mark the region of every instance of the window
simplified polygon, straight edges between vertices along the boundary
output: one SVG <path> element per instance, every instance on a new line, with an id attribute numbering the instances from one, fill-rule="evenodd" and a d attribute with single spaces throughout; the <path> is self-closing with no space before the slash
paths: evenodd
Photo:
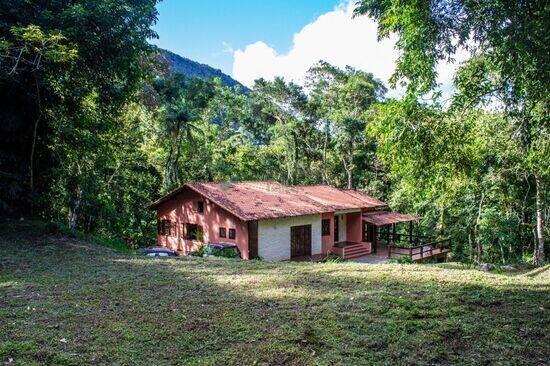
<path id="1" fill-rule="evenodd" d="M 330 234 L 330 219 L 323 219 L 322 222 L 322 236 L 329 236 Z"/>
<path id="2" fill-rule="evenodd" d="M 199 213 L 203 213 L 204 211 L 204 202 L 202 201 L 196 201 L 196 211 Z"/>
<path id="3" fill-rule="evenodd" d="M 201 226 L 196 224 L 185 223 L 185 238 L 188 240 L 197 240 L 202 241 L 203 237 L 203 231 Z"/>
<path id="4" fill-rule="evenodd" d="M 235 239 L 236 237 L 236 232 L 234 228 L 230 228 L 228 233 L 229 235 L 229 239 Z"/>
<path id="5" fill-rule="evenodd" d="M 157 224 L 158 233 L 161 235 L 172 235 L 172 228 L 171 221 L 169 220 L 160 220 L 160 225 L 158 221 Z"/>
<path id="6" fill-rule="evenodd" d="M 222 238 L 226 238 L 226 228 L 224 227 L 220 227 L 219 230 L 219 237 Z"/>

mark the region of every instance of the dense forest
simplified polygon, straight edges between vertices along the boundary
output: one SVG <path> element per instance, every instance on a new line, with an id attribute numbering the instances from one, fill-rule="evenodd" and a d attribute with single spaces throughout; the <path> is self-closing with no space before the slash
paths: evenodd
<path id="1" fill-rule="evenodd" d="M 550 79 L 548 42 L 550 7 L 546 1 L 475 1 L 454 0 L 404 3 L 396 0 L 363 0 L 357 4 L 356 16 L 371 16 L 379 22 L 379 37 L 397 34 L 400 57 L 391 85 L 385 85 L 368 72 L 349 67 L 339 68 L 321 60 L 309 70 L 304 86 L 278 78 L 272 81 L 258 79 L 250 90 L 226 85 L 219 79 L 199 79 L 171 72 L 161 52 L 148 42 L 156 36 L 151 27 L 157 21 L 156 0 L 77 0 L 43 1 L 5 0 L 0 5 L 0 209 L 4 215 L 42 217 L 85 232 L 119 238 L 132 246 L 148 245 L 155 236 L 154 214 L 146 207 L 162 194 L 187 181 L 276 180 L 285 184 L 326 183 L 340 187 L 362 190 L 388 202 L 392 208 L 425 217 L 418 230 L 431 235 L 452 238 L 454 257 L 466 261 L 504 263 L 544 260 L 544 239 L 548 235 L 550 167 L 549 92 Z M 455 92 L 448 101 L 438 91 L 436 65 L 451 58 L 462 47 L 472 54 L 455 75 Z M 401 98 L 387 98 L 387 88 L 400 85 L 407 90 Z"/>

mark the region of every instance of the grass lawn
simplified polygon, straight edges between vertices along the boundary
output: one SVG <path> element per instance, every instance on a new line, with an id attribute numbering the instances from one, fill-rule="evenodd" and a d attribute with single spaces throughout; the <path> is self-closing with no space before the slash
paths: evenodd
<path id="1" fill-rule="evenodd" d="M 80 240 L 46 234 L 36 225 L 0 223 L 0 363 L 19 364 L 100 364 L 144 365 L 169 364 L 326 365 L 379 364 L 461 364 L 490 365 L 545 364 L 550 358 L 550 271 L 548 267 L 515 274 L 484 273 L 451 265 L 371 265 L 348 263 L 282 263 L 212 259 L 160 259 L 132 256 Z"/>

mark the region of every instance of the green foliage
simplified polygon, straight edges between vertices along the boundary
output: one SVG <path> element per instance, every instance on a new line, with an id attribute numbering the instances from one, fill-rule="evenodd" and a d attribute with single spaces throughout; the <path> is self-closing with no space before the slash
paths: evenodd
<path id="1" fill-rule="evenodd" d="M 446 207 L 457 212 L 468 221 L 477 223 L 462 228 L 475 244 L 476 259 L 481 261 L 481 242 L 491 242 L 490 248 L 500 248 L 501 260 L 517 257 L 512 241 L 527 242 L 531 229 L 536 232 L 536 243 L 533 249 L 535 263 L 543 263 L 545 254 L 544 238 L 546 234 L 543 212 L 548 203 L 547 188 L 550 182 L 548 144 L 550 137 L 548 114 L 550 71 L 548 60 L 548 37 L 550 8 L 546 1 L 474 1 L 454 0 L 434 2 L 404 2 L 397 0 L 364 0 L 357 3 L 356 15 L 370 15 L 379 23 L 379 37 L 397 36 L 397 47 L 401 52 L 392 82 L 406 84 L 408 92 L 400 107 L 400 119 L 407 118 L 409 127 L 402 125 L 403 132 L 417 140 L 411 145 L 394 140 L 398 134 L 393 134 L 383 154 L 388 157 L 388 150 L 398 147 L 397 157 L 419 155 L 419 169 L 428 169 L 425 179 L 416 174 L 410 181 L 411 185 L 442 184 L 444 189 L 461 194 L 455 197 L 450 194 L 438 194 L 441 218 Z M 452 97 L 450 109 L 446 112 L 438 105 L 435 112 L 444 116 L 441 121 L 456 119 L 458 128 L 445 123 L 436 122 L 436 126 L 445 126 L 445 130 L 462 133 L 440 145 L 437 140 L 445 140 L 447 133 L 428 126 L 419 126 L 415 115 L 419 109 L 415 101 L 437 90 L 436 67 L 439 62 L 451 60 L 460 48 L 470 50 L 470 58 L 462 63 L 455 77 L 456 92 Z M 499 220 L 490 219 L 490 227 L 510 234 L 509 226 L 517 225 L 516 235 L 506 235 L 507 239 L 495 234 L 491 229 L 480 239 L 480 226 L 484 217 L 490 216 L 493 208 L 502 216 Z M 475 109 L 480 108 L 502 111 L 492 115 L 501 121 L 495 124 L 488 113 L 481 115 Z M 385 130 L 399 121 L 388 113 Z M 460 119 L 471 114 L 476 122 L 465 125 Z M 422 105 L 420 119 L 428 122 L 431 117 L 425 115 L 426 108 Z M 452 198 L 453 206 L 441 201 Z M 427 158 L 428 164 L 424 164 L 422 156 Z M 494 252 L 487 257 L 495 259 Z M 475 220 L 470 216 L 477 211 Z M 440 95 L 436 91 L 434 101 Z M 456 137 L 467 138 L 464 142 Z"/>
<path id="2" fill-rule="evenodd" d="M 526 2 L 517 0 L 511 1 L 496 0 L 484 1 L 450 0 L 434 2 L 413 1 L 405 3 L 398 0 L 363 0 L 357 3 L 356 15 L 368 15 L 378 21 L 379 37 L 388 37 L 393 34 L 398 35 L 397 46 L 402 52 L 393 79 L 394 84 L 400 81 L 408 83 L 408 91 L 414 93 L 425 93 L 436 86 L 436 75 L 435 70 L 438 62 L 452 58 L 459 48 L 467 48 L 474 53 L 483 57 L 498 75 L 502 77 L 501 82 L 511 88 L 506 91 L 519 95 L 524 94 L 537 100 L 548 98 L 548 87 L 550 79 L 547 58 L 548 45 L 547 41 L 549 8 L 547 2 L 540 0 Z"/>
<path id="3" fill-rule="evenodd" d="M 152 28 L 157 16 L 154 0 L 43 2 L 10 0 L 0 3 L 0 176 L 0 208 L 12 214 L 35 215 L 67 225 L 73 231 L 110 238 L 136 248 L 154 243 L 155 215 L 146 207 L 162 194 L 189 181 L 275 180 L 287 184 L 331 184 L 343 188 L 361 189 L 390 203 L 393 208 L 425 217 L 417 233 L 438 237 L 451 237 L 455 259 L 505 263 L 525 260 L 529 253 L 544 253 L 544 214 L 548 203 L 550 141 L 548 123 L 547 5 L 540 2 L 471 2 L 459 0 L 436 2 L 405 2 L 394 0 L 365 0 L 358 3 L 357 14 L 367 14 L 379 20 L 379 34 L 382 38 L 396 32 L 401 55 L 392 83 L 406 83 L 408 94 L 399 100 L 385 100 L 386 87 L 370 73 L 349 67 L 339 68 L 321 60 L 307 72 L 305 87 L 281 79 L 257 80 L 251 90 L 227 86 L 227 80 L 190 78 L 174 72 L 166 73 L 158 63 L 158 54 L 147 41 L 156 36 Z M 465 45 L 476 53 L 462 65 L 455 77 L 456 92 L 446 109 L 435 100 L 427 105 L 418 101 L 436 89 L 435 66 Z M 540 237 L 534 246 L 533 231 Z"/>
<path id="4" fill-rule="evenodd" d="M 517 173 L 522 171 L 524 163 L 521 146 L 513 136 L 515 131 L 501 114 L 473 110 L 467 113 L 452 111 L 444 112 L 434 107 L 400 101 L 392 101 L 377 108 L 376 117 L 367 132 L 378 140 L 377 153 L 383 162 L 390 168 L 389 177 L 393 185 L 390 200 L 391 206 L 414 211 L 424 217 L 421 230 L 433 236 L 450 236 L 453 240 L 455 259 L 505 263 L 522 261 L 525 254 L 533 251 L 532 233 L 534 229 L 533 222 L 528 219 L 535 215 L 531 188 L 525 185 L 525 179 Z"/>
<path id="5" fill-rule="evenodd" d="M 239 256 L 235 251 L 228 248 L 225 248 L 221 250 L 213 250 L 208 254 L 216 257 L 229 258 L 239 258 Z"/>
<path id="6" fill-rule="evenodd" d="M 125 239 L 133 246 L 148 244 L 154 234 L 152 222 L 154 215 L 144 209 L 156 194 L 161 179 L 141 149 L 149 129 L 150 114 L 138 102 L 137 93 L 150 73 L 150 62 L 153 51 L 147 40 L 156 35 L 150 28 L 156 19 L 155 0 L 125 1 L 81 1 L 54 3 L 50 2 L 31 3 L 15 0 L 0 3 L 0 100 L 4 101 L 0 119 L 10 121 L 0 127 L 0 172 L 9 172 L 8 179 L 0 181 L 0 201 L 2 208 L 17 213 L 39 215 L 68 224 L 71 228 L 106 236 L 116 235 Z"/>
<path id="7" fill-rule="evenodd" d="M 28 71 L 35 72 L 43 68 L 47 67 L 48 64 L 67 63 L 75 60 L 78 54 L 77 50 L 74 46 L 67 44 L 67 38 L 56 29 L 46 34 L 39 26 L 32 24 L 27 26 L 12 26 L 9 31 L 9 35 L 8 39 L 0 38 L 0 71 L 9 75 L 24 71 Z"/>
<path id="8" fill-rule="evenodd" d="M 391 258 L 391 259 L 387 261 L 391 263 L 404 264 L 414 264 L 414 261 L 408 256 L 399 256 L 396 258 Z"/>
<path id="9" fill-rule="evenodd" d="M 191 257 L 192 256 L 199 257 L 204 257 L 204 256 L 206 252 L 206 247 L 205 245 L 201 245 L 197 250 L 190 252 Z"/>

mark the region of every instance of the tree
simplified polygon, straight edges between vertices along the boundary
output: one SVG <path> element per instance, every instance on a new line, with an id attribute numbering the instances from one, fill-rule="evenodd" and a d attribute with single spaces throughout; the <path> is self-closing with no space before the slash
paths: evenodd
<path id="1" fill-rule="evenodd" d="M 348 67 L 344 70 L 340 69 L 322 60 L 308 71 L 308 85 L 311 90 L 312 102 L 323 124 L 324 137 L 323 154 L 324 178 L 328 181 L 328 175 L 326 171 L 327 160 L 326 156 L 330 140 L 332 141 L 335 151 L 341 162 L 346 175 L 346 187 L 351 190 L 354 186 L 354 173 L 356 166 L 356 155 L 358 148 L 364 149 L 365 140 L 363 132 L 369 118 L 369 112 L 371 107 L 382 100 L 386 91 L 385 86 L 371 74 Z"/>
<path id="2" fill-rule="evenodd" d="M 74 113 L 90 95 L 98 95 L 97 102 L 100 110 L 106 115 L 113 115 L 136 89 L 146 73 L 143 66 L 152 48 L 146 41 L 156 35 L 149 27 L 156 20 L 155 0 L 119 1 L 32 2 L 17 0 L 11 0 L 0 3 L 0 51 L 1 55 L 0 94 L 4 103 L 1 109 L 11 123 L 4 132 L 7 142 L 3 144 L 1 154 L 11 156 L 2 160 L 1 171 L 20 171 L 25 175 L 18 181 L 30 181 L 29 188 L 22 187 L 23 196 L 31 195 L 24 205 L 26 209 L 38 197 L 34 192 L 36 185 L 42 190 L 50 185 L 46 180 L 52 150 L 47 147 L 51 126 L 51 115 L 64 108 L 69 113 Z M 30 163 L 27 170 L 20 170 L 21 162 L 30 155 Z M 9 192 L 2 191 L 2 201 Z M 35 183 L 35 176 L 42 180 Z"/>
<path id="3" fill-rule="evenodd" d="M 283 165 L 286 171 L 286 175 L 282 180 L 288 184 L 296 184 L 311 179 L 315 179 L 315 174 L 311 175 L 311 166 L 317 155 L 316 144 L 318 133 L 315 122 L 310 116 L 307 96 L 304 92 L 303 88 L 293 83 L 287 83 L 280 77 L 271 82 L 262 79 L 256 80 L 252 93 L 253 104 L 251 108 L 254 117 L 258 122 L 257 126 L 268 133 L 253 133 L 267 139 L 273 152 L 281 157 Z"/>
<path id="4" fill-rule="evenodd" d="M 355 10 L 356 15 L 369 15 L 379 22 L 379 37 L 386 37 L 395 32 L 398 37 L 397 46 L 402 52 L 391 81 L 393 85 L 400 82 L 406 85 L 409 99 L 413 99 L 432 91 L 436 86 L 436 66 L 439 61 L 452 58 L 458 49 L 465 48 L 471 51 L 472 56 L 463 66 L 457 81 L 459 92 L 455 99 L 461 109 L 468 109 L 489 102 L 501 101 L 506 120 L 519 131 L 514 136 L 522 144 L 525 156 L 542 156 L 539 152 L 532 151 L 550 138 L 548 116 L 550 70 L 548 56 L 548 41 L 550 8 L 547 1 L 506 1 L 502 0 L 482 1 L 451 0 L 403 3 L 397 0 L 362 0 Z M 537 264 L 544 261 L 544 233 L 542 211 L 542 193 L 549 180 L 546 173 L 535 168 L 549 163 L 547 155 L 543 162 L 527 165 L 529 178 L 535 182 L 537 244 L 534 257 Z"/>
<path id="5" fill-rule="evenodd" d="M 522 150 L 516 139 L 512 138 L 514 131 L 502 114 L 483 111 L 442 111 L 438 105 L 414 104 L 403 100 L 389 102 L 377 107 L 373 120 L 366 131 L 377 140 L 377 154 L 388 167 L 392 188 L 389 201 L 393 207 L 417 213 L 424 217 L 422 231 L 430 235 L 453 238 L 453 253 L 456 258 L 478 262 L 496 262 L 505 263 L 521 261 L 528 252 L 526 243 L 532 236 L 532 232 L 525 224 L 525 212 L 532 204 L 527 200 L 529 189 L 517 172 L 522 167 Z"/>
<path id="6" fill-rule="evenodd" d="M 34 186 L 34 160 L 38 128 L 44 113 L 42 99 L 40 92 L 44 69 L 51 65 L 70 62 L 76 58 L 77 50 L 66 44 L 66 38 L 56 30 L 46 35 L 37 25 L 11 27 L 9 39 L 0 38 L 0 73 L 3 78 L 15 77 L 20 73 L 26 73 L 30 74 L 34 87 L 36 110 L 36 116 L 33 124 L 31 145 L 29 161 L 29 186 L 31 197 L 35 197 Z M 34 206 L 31 200 L 31 211 Z"/>

